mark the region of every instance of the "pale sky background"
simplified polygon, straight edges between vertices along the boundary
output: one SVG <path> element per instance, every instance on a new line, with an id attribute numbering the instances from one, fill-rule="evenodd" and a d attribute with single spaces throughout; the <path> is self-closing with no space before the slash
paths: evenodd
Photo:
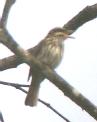
<path id="1" fill-rule="evenodd" d="M 97 0 L 41 0 L 17 0 L 11 10 L 8 21 L 8 25 L 7 27 L 9 31 L 18 43 L 25 49 L 32 47 L 38 43 L 46 35 L 49 30 L 55 27 L 61 27 L 86 6 L 91 5 L 97 3 Z M 92 102 L 97 106 L 97 18 L 87 23 L 81 27 L 73 34 L 71 35 L 75 37 L 73 40 L 69 39 L 65 42 L 65 50 L 64 57 L 61 64 L 56 70 L 58 73 Z M 0 109 L 3 114 L 5 122 L 64 122 L 64 120 L 57 115 L 48 108 L 38 102 L 38 106 L 33 108 L 25 106 L 24 102 L 26 95 L 22 92 L 11 87 L 0 85 Z M 41 85 L 40 93 L 39 98 L 49 103 L 72 122 L 97 122 L 93 118 L 68 98 L 64 96 L 62 92 L 47 80 L 45 80 Z M 29 68 L 27 65 L 23 64 L 16 68 L 7 70 L 0 73 L 0 80 L 8 82 L 20 83 L 27 84 L 27 79 Z M 12 54 L 10 51 L 0 44 L 0 59 L 8 56 Z M 0 17 L 1 15 L 5 0 L 0 0 Z"/>

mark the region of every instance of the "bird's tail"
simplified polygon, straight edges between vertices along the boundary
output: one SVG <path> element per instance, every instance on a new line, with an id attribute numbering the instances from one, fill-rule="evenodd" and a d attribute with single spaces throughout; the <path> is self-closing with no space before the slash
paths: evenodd
<path id="1" fill-rule="evenodd" d="M 32 81 L 30 86 L 29 89 L 28 93 L 25 100 L 25 105 L 32 106 L 36 106 L 37 104 L 39 92 L 40 84 L 40 82 L 36 81 Z"/>

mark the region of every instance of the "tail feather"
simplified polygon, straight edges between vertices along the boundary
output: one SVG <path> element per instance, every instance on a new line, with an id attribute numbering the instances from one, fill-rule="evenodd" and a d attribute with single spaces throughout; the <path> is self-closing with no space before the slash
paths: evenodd
<path id="1" fill-rule="evenodd" d="M 30 87 L 25 101 L 25 105 L 34 106 L 38 105 L 37 104 L 39 92 L 40 84 L 38 81 L 32 81 Z"/>

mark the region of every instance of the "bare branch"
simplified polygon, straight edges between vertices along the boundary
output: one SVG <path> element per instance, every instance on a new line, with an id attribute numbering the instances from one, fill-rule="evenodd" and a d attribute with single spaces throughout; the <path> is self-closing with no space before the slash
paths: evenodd
<path id="1" fill-rule="evenodd" d="M 16 88 L 21 87 L 29 87 L 29 85 L 27 85 L 15 83 L 8 82 L 0 81 L 0 84 L 10 86 L 12 86 Z"/>
<path id="2" fill-rule="evenodd" d="M 15 68 L 19 65 L 23 63 L 22 59 L 20 58 L 17 57 L 19 56 L 14 55 L 12 56 L 11 56 L 4 58 L 0 60 L 0 71 L 3 71 L 7 69 L 14 68 Z M 33 54 L 33 48 L 26 50 L 32 54 Z"/>
<path id="3" fill-rule="evenodd" d="M 45 102 L 45 104 L 44 101 L 42 101 L 39 99 L 40 102 L 44 104 L 49 108 L 58 115 L 67 122 L 71 122 L 70 121 L 57 111 L 55 110 L 57 109 L 55 109 L 49 104 Z"/>
<path id="4" fill-rule="evenodd" d="M 91 20 L 92 20 L 97 17 L 97 4 L 93 4 L 95 5 L 85 7 L 82 11 L 81 11 L 74 17 L 62 27 L 66 29 L 64 30 L 67 30 L 69 34 L 72 34 L 74 32 L 81 26 L 87 22 Z"/>
<path id="5" fill-rule="evenodd" d="M 2 17 L 0 23 L 0 27 L 2 27 L 2 28 L 6 26 L 9 13 L 10 10 L 12 5 L 15 3 L 15 0 L 6 0 L 6 1 L 3 12 Z"/>

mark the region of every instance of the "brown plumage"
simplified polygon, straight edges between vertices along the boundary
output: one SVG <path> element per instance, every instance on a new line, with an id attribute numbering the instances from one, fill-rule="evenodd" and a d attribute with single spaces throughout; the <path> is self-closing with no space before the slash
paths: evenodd
<path id="1" fill-rule="evenodd" d="M 55 69 L 59 64 L 62 58 L 64 49 L 64 43 L 63 45 L 64 40 L 70 37 L 68 34 L 66 34 L 65 30 L 62 28 L 54 28 L 54 29 L 50 31 L 47 35 L 38 45 L 34 47 L 32 52 L 35 57 L 42 63 L 48 65 L 50 68 Z M 29 88 L 29 89 L 25 102 L 26 105 L 33 106 L 37 105 L 37 102 L 39 93 L 40 83 L 46 78 L 42 75 L 41 71 L 36 71 L 31 68 L 30 69 L 28 79 L 29 79 L 31 75 L 32 79 L 31 84 Z"/>

